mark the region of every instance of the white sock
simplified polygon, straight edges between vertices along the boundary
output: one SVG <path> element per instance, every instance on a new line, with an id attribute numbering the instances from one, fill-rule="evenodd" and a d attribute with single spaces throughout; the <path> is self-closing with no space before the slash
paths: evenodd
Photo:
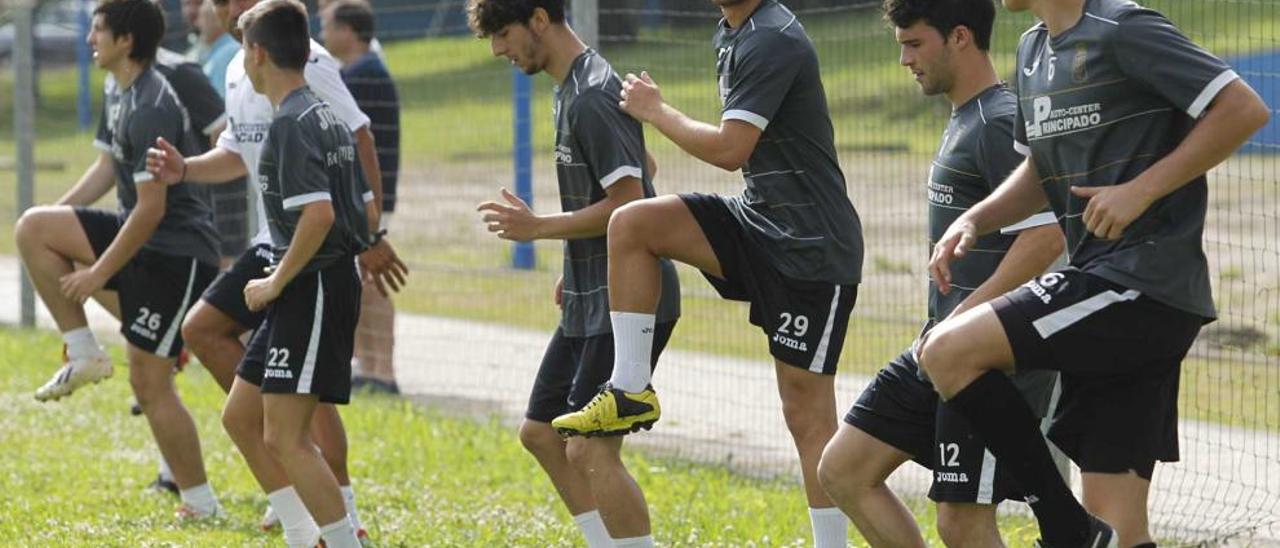
<path id="1" fill-rule="evenodd" d="M 163 480 L 172 482 L 174 480 L 171 468 L 169 466 L 161 454 L 158 459 L 159 463 L 159 477 Z"/>
<path id="2" fill-rule="evenodd" d="M 66 345 L 68 359 L 75 360 L 96 356 L 104 353 L 98 344 L 91 330 L 87 327 L 81 327 L 62 333 L 63 340 Z"/>
<path id="3" fill-rule="evenodd" d="M 353 527 L 357 531 L 361 529 L 362 525 L 357 512 L 355 500 L 355 494 L 352 486 L 348 485 L 339 487 L 343 498 L 346 511 Z"/>
<path id="4" fill-rule="evenodd" d="M 210 485 L 207 483 L 195 486 L 180 491 L 180 496 L 182 503 L 195 510 L 204 513 L 211 513 L 215 511 L 217 507 L 217 499 Z"/>
<path id="5" fill-rule="evenodd" d="M 655 545 L 652 535 L 647 535 L 647 536 L 612 539 L 617 548 L 653 548 Z"/>
<path id="6" fill-rule="evenodd" d="M 345 516 L 333 523 L 320 527 L 321 536 L 327 548 L 361 548 L 353 527 L 348 517 Z"/>
<path id="7" fill-rule="evenodd" d="M 610 380 L 613 387 L 627 392 L 634 393 L 644 390 L 651 380 L 651 359 L 656 315 L 624 312 L 610 312 L 615 351 L 614 366 Z"/>
<path id="8" fill-rule="evenodd" d="M 607 530 L 600 513 L 596 510 L 592 510 L 578 515 L 573 516 L 573 520 L 581 531 L 586 541 L 588 548 L 607 548 L 615 545 Z"/>
<path id="9" fill-rule="evenodd" d="M 304 546 L 308 544 L 314 545 L 318 531 L 316 524 L 307 510 L 293 486 L 288 486 L 267 495 L 270 504 L 279 520 L 286 543 L 290 546 Z"/>
<path id="10" fill-rule="evenodd" d="M 843 548 L 847 546 L 848 536 L 848 519 L 838 507 L 828 508 L 809 508 L 815 548 Z"/>

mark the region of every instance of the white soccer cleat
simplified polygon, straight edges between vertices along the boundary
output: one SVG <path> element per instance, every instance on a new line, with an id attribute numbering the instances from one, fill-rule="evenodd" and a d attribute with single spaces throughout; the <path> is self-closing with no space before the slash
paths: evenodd
<path id="1" fill-rule="evenodd" d="M 193 522 L 209 520 L 225 517 L 225 512 L 220 504 L 215 504 L 212 510 L 206 511 L 198 509 L 190 505 L 183 503 L 175 510 L 175 516 L 178 521 L 183 522 Z"/>
<path id="2" fill-rule="evenodd" d="M 269 504 L 259 524 L 262 531 L 270 531 L 280 526 L 280 521 L 273 508 Z"/>
<path id="3" fill-rule="evenodd" d="M 49 381 L 35 391 L 35 399 L 43 402 L 57 399 L 69 395 L 77 389 L 87 384 L 96 383 L 111 376 L 113 372 L 112 362 L 106 354 L 100 354 L 93 357 L 71 360 L 64 357 L 64 365 Z"/>

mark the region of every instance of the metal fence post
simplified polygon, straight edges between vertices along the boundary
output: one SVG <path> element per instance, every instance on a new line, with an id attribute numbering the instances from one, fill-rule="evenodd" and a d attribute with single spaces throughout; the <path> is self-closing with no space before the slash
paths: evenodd
<path id="1" fill-rule="evenodd" d="M 15 0 L 13 4 L 13 17 L 15 32 L 13 54 L 14 78 L 14 96 L 13 103 L 14 113 L 15 163 L 17 179 L 17 214 L 21 214 L 34 203 L 34 149 L 35 139 L 34 118 L 35 114 L 34 75 L 33 0 Z M 28 328 L 35 325 L 34 293 L 24 267 L 20 276 L 20 325 Z"/>
<path id="2" fill-rule="evenodd" d="M 513 81 L 514 143 L 513 152 L 515 179 L 515 194 L 532 207 L 533 203 L 532 174 L 532 118 L 531 113 L 532 91 L 532 78 L 518 68 L 513 68 Z M 537 265 L 533 242 L 515 242 L 513 251 L 512 264 L 515 269 L 531 270 Z"/>

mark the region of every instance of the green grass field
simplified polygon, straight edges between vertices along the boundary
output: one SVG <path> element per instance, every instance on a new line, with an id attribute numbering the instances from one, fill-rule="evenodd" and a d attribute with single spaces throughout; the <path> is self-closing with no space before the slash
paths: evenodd
<path id="1" fill-rule="evenodd" d="M 209 476 L 230 516 L 212 523 L 177 525 L 171 517 L 177 499 L 144 491 L 144 486 L 154 477 L 156 452 L 144 420 L 128 415 L 129 392 L 126 370 L 118 367 L 115 377 L 52 405 L 36 403 L 30 393 L 50 375 L 58 354 L 58 340 L 46 332 L 0 329 L 0 398 L 7 412 L 0 416 L 0 461 L 5 463 L 0 504 L 0 544 L 36 546 L 275 546 L 279 539 L 255 527 L 266 502 L 221 428 L 217 417 L 224 397 L 209 375 L 196 366 L 178 377 L 180 390 L 200 429 Z M 403 400 L 358 395 L 354 404 L 343 409 L 351 446 L 351 462 L 362 519 L 380 546 L 573 546 L 579 535 L 534 460 L 521 449 L 513 429 L 494 418 L 467 420 Z M 794 481 L 749 479 L 719 468 L 631 453 L 627 462 L 650 499 L 657 540 L 667 546 L 803 546 L 809 541 L 808 522 L 802 492 Z M 1013 546 L 1028 546 L 1035 535 L 1034 525 L 1019 517 L 1003 521 L 1007 541 Z M 913 504 L 933 544 L 931 508 L 918 501 Z M 123 357 L 118 348 L 111 351 L 119 366 Z"/>

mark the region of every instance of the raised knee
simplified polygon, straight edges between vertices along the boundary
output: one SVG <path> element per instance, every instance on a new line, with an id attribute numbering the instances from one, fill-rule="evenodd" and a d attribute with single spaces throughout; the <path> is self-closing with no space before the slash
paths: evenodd
<path id="1" fill-rule="evenodd" d="M 931 331 L 918 350 L 918 365 L 927 372 L 934 383 L 940 386 L 945 386 L 949 375 L 957 371 L 965 370 L 975 365 L 970 358 L 970 353 L 963 351 L 964 340 L 954 331 L 944 328 Z"/>
<path id="2" fill-rule="evenodd" d="M 643 212 L 647 205 L 644 200 L 637 200 L 626 204 L 614 210 L 611 215 L 608 227 L 609 242 L 616 244 L 626 242 L 642 233 L 650 217 Z"/>
<path id="3" fill-rule="evenodd" d="M 30 243 L 42 233 L 43 220 L 45 208 L 37 206 L 27 209 L 20 217 L 15 225 L 15 239 L 19 244 Z"/>
<path id="4" fill-rule="evenodd" d="M 519 430 L 519 438 L 522 445 L 531 453 L 536 455 L 552 451 L 563 451 L 565 446 L 564 439 L 547 423 L 525 419 L 522 423 Z"/>

